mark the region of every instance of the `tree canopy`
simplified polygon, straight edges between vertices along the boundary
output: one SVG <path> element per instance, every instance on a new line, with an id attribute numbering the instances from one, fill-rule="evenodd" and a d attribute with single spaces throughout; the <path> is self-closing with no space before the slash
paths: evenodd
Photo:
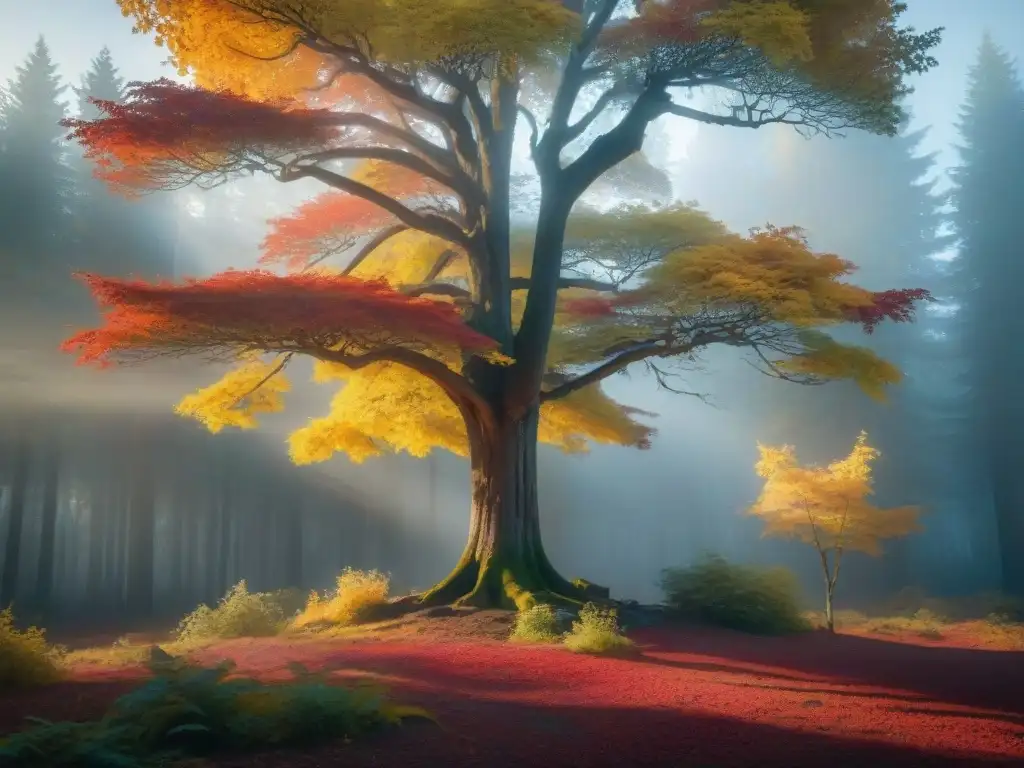
<path id="1" fill-rule="evenodd" d="M 849 128 L 894 132 L 905 73 L 929 68 L 937 31 L 919 35 L 895 24 L 903 5 L 886 0 L 771 2 L 684 0 L 640 3 L 477 0 L 473 3 L 241 0 L 120 0 L 140 31 L 154 33 L 195 86 L 162 81 L 130 84 L 122 102 L 97 101 L 103 118 L 67 121 L 108 183 L 127 192 L 216 184 L 250 173 L 267 173 L 284 182 L 313 177 L 332 189 L 271 223 L 261 258 L 266 267 L 285 266 L 291 277 L 262 271 L 229 273 L 175 288 L 87 276 L 96 297 L 111 308 L 104 328 L 69 339 L 87 361 L 182 352 L 242 356 L 241 367 L 178 406 L 213 428 L 255 426 L 255 413 L 280 408 L 284 368 L 295 352 L 317 359 L 316 380 L 344 382 L 328 414 L 292 436 L 292 456 L 303 463 L 344 451 L 357 460 L 390 448 L 422 455 L 432 446 L 467 453 L 460 401 L 479 399 L 466 373 L 473 355 L 516 371 L 540 355 L 541 439 L 577 451 L 589 440 L 647 447 L 652 430 L 592 384 L 641 361 L 668 387 L 670 359 L 686 363 L 713 344 L 746 348 L 763 372 L 802 382 L 851 377 L 874 396 L 899 378 L 898 371 L 866 349 L 840 344 L 822 332 L 832 325 L 856 321 L 869 333 L 880 320 L 907 321 L 924 290 L 865 291 L 843 280 L 855 267 L 836 255 L 813 253 L 797 228 L 769 228 L 741 238 L 691 205 L 626 205 L 600 211 L 586 190 L 607 173 L 629 168 L 648 123 L 664 114 L 741 127 L 780 122 L 825 132 Z M 503 219 L 514 189 L 496 139 L 521 115 L 536 178 L 555 176 L 571 210 L 553 263 L 539 234 L 550 237 L 550 221 Z M 701 113 L 671 96 L 704 86 L 722 86 L 738 100 L 725 111 Z M 535 337 L 530 329 L 551 312 L 556 325 Z M 258 352 L 280 356 L 270 363 L 252 359 Z"/>

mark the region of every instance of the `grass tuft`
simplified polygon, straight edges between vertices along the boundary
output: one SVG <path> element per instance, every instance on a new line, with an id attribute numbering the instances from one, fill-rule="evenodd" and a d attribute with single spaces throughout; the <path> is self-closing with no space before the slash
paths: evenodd
<path id="1" fill-rule="evenodd" d="M 20 631 L 15 625 L 12 607 L 0 611 L 0 690 L 7 691 L 55 682 L 62 677 L 66 651 L 63 647 L 50 644 L 46 639 L 45 630 L 32 626 Z"/>
<path id="2" fill-rule="evenodd" d="M 364 571 L 347 568 L 337 577 L 335 592 L 322 595 L 314 591 L 310 594 L 304 608 L 291 623 L 297 628 L 316 626 L 342 626 L 355 624 L 371 617 L 373 610 L 387 603 L 390 587 L 390 576 L 376 570 Z"/>
<path id="3" fill-rule="evenodd" d="M 285 615 L 279 602 L 266 593 L 250 593 L 244 579 L 229 590 L 215 608 L 202 604 L 182 619 L 174 634 L 178 643 L 185 645 L 232 638 L 273 636 L 282 630 L 285 624 Z"/>
<path id="4" fill-rule="evenodd" d="M 510 640 L 517 642 L 534 643 L 556 643 L 562 638 L 559 629 L 559 622 L 555 610 L 551 605 L 543 604 L 538 604 L 530 608 L 517 612 Z"/>
<path id="5" fill-rule="evenodd" d="M 720 556 L 712 555 L 687 568 L 669 569 L 663 572 L 661 585 L 665 595 L 665 603 L 670 615 L 680 619 L 754 634 L 779 635 L 806 631 L 812 628 L 800 607 L 798 584 L 794 575 L 785 568 L 764 568 L 731 564 Z"/>
<path id="6" fill-rule="evenodd" d="M 617 613 L 614 608 L 603 608 L 593 603 L 587 603 L 580 609 L 578 621 L 573 622 L 572 629 L 563 639 L 564 646 L 573 652 L 582 653 L 612 655 L 622 655 L 636 653 L 636 648 L 632 640 L 623 635 L 618 623 Z"/>

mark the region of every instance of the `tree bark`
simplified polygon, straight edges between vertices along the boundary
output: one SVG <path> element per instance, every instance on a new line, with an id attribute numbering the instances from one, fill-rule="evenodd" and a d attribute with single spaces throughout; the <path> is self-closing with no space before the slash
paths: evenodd
<path id="1" fill-rule="evenodd" d="M 447 578 L 418 598 L 424 604 L 460 604 L 480 607 L 525 609 L 538 602 L 578 602 L 586 598 L 585 590 L 575 586 L 559 574 L 550 562 L 543 547 L 539 519 L 536 464 L 538 408 L 534 405 L 522 419 L 507 422 L 491 434 L 472 423 L 467 424 L 470 433 L 472 498 L 469 536 L 462 557 Z"/>

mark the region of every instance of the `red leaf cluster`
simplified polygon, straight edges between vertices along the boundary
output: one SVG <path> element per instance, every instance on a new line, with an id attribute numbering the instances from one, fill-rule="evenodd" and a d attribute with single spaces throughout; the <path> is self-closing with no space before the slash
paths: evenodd
<path id="1" fill-rule="evenodd" d="M 601 35 L 601 45 L 608 49 L 626 52 L 646 52 L 659 45 L 690 44 L 700 39 L 704 33 L 699 23 L 704 14 L 718 9 L 727 4 L 724 0 L 668 0 L 668 2 L 647 2 L 639 15 L 621 23 L 609 25 Z"/>
<path id="2" fill-rule="evenodd" d="M 585 297 L 574 299 L 566 300 L 562 306 L 566 313 L 582 320 L 609 317 L 615 313 L 617 305 L 611 298 L 601 297 Z"/>
<path id="3" fill-rule="evenodd" d="M 337 134 L 336 118 L 328 109 L 289 108 L 286 104 L 254 101 L 225 91 L 214 91 L 176 83 L 162 77 L 154 82 L 130 82 L 123 103 L 95 99 L 94 104 L 107 116 L 92 121 L 73 119 L 62 120 L 63 127 L 71 129 L 70 137 L 86 147 L 86 156 L 97 161 L 97 175 L 113 185 L 124 188 L 156 188 L 167 182 L 167 176 L 186 167 L 201 171 L 211 171 L 238 161 L 238 154 L 246 150 L 277 152 L 322 146 Z"/>
<path id="4" fill-rule="evenodd" d="M 365 351 L 381 345 L 454 346 L 473 352 L 494 349 L 496 342 L 466 326 L 456 308 L 448 303 L 410 297 L 391 288 L 384 281 L 368 281 L 346 276 L 305 273 L 281 276 L 261 270 L 224 272 L 202 280 L 188 280 L 181 284 L 81 275 L 99 304 L 108 309 L 103 327 L 78 333 L 63 343 L 62 350 L 79 353 L 79 364 L 108 365 L 124 355 L 188 354 L 217 351 L 274 350 L 332 348 L 348 344 Z"/>
<path id="5" fill-rule="evenodd" d="M 268 233 L 261 244 L 262 254 L 259 263 L 266 264 L 284 263 L 290 269 L 302 268 L 314 257 L 340 251 L 354 244 L 355 240 L 393 221 L 394 217 L 382 208 L 364 199 L 342 192 L 330 191 L 304 203 L 288 215 L 270 220 Z"/>
<path id="6" fill-rule="evenodd" d="M 873 293 L 872 305 L 852 308 L 849 313 L 849 320 L 861 325 L 866 333 L 871 334 L 880 323 L 887 320 L 897 323 L 913 321 L 916 304 L 921 301 L 933 301 L 933 296 L 925 289 L 892 289 Z"/>
<path id="7" fill-rule="evenodd" d="M 293 269 L 304 267 L 313 257 L 338 252 L 354 244 L 355 240 L 397 221 L 390 213 L 363 198 L 337 191 L 329 191 L 318 196 L 300 206 L 288 215 L 270 220 L 268 233 L 261 244 L 262 255 L 259 263 L 268 264 L 282 263 Z M 377 172 L 364 177 L 354 176 L 357 180 L 392 198 L 399 200 L 445 193 L 443 187 L 427 177 L 399 165 L 383 163 Z"/>

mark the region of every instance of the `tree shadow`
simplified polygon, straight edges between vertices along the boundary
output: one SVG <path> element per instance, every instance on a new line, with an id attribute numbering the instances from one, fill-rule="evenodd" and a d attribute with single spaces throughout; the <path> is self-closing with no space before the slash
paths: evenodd
<path id="1" fill-rule="evenodd" d="M 779 669 L 805 676 L 806 682 L 836 685 L 859 685 L 890 689 L 896 694 L 911 692 L 929 700 L 1024 715 L 1024 652 L 971 649 L 901 643 L 854 635 L 815 632 L 785 637 L 761 637 L 726 631 L 700 628 L 660 627 L 637 631 L 637 639 L 645 645 L 648 663 L 688 665 L 694 663 L 690 658 L 679 660 L 677 656 L 706 656 L 708 664 L 720 664 L 728 669 L 729 662 Z M 800 681 L 800 677 L 789 677 L 772 669 L 762 670 L 735 669 L 738 673 Z"/>

